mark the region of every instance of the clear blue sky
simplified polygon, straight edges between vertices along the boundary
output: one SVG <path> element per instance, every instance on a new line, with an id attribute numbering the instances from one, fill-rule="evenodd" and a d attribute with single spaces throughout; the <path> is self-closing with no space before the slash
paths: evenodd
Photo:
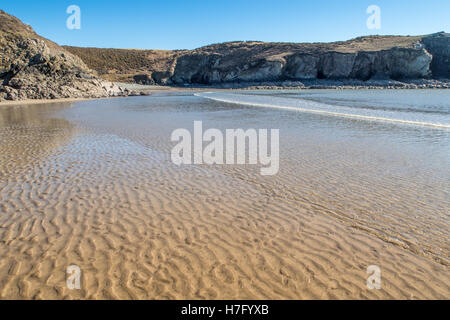
<path id="1" fill-rule="evenodd" d="M 0 8 L 29 24 L 40 34 L 62 45 L 88 46 L 120 48 L 167 49 L 190 49 L 213 43 L 242 40 L 253 40 L 283 42 L 324 42 L 348 39 L 363 35 L 374 34 L 390 34 L 411 35 L 426 34 L 441 31 L 450 32 L 450 0 L 442 0 L 280 0 L 139 0 L 135 1 L 97 0 L 47 0 L 2 0 Z M 381 8 L 381 30 L 369 30 L 366 26 L 366 8 L 373 3 Z M 81 30 L 67 30 L 66 25 L 67 14 L 66 8 L 73 3 L 81 8 Z"/>

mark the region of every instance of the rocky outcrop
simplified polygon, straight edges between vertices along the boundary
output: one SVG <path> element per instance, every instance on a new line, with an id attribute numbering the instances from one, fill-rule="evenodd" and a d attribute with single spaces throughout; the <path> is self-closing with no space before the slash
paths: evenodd
<path id="1" fill-rule="evenodd" d="M 293 54 L 286 56 L 271 57 L 242 62 L 238 60 L 232 65 L 227 58 L 217 54 L 209 54 L 199 53 L 182 56 L 179 59 L 171 79 L 174 84 L 192 83 L 203 84 L 213 84 L 231 82 L 261 82 L 290 80 L 319 79 L 350 79 L 367 80 L 373 78 L 407 79 L 412 78 L 426 78 L 430 76 L 430 64 L 433 58 L 425 49 L 405 48 L 392 48 L 394 49 L 372 52 L 343 53 L 339 52 L 328 52 L 316 54 L 305 53 Z"/>
<path id="2" fill-rule="evenodd" d="M 434 77 L 439 78 L 450 78 L 450 36 L 444 32 L 440 32 L 429 36 L 424 37 L 421 42 L 426 49 L 433 57 L 430 68 Z"/>
<path id="3" fill-rule="evenodd" d="M 16 18 L 0 10 L 0 100 L 48 99 L 65 98 L 92 98 L 127 95 L 129 93 L 112 83 L 98 79 L 81 59 L 65 50 L 54 43 L 37 35 L 29 26 L 25 25 Z"/>
<path id="4" fill-rule="evenodd" d="M 138 84 L 145 85 L 154 85 L 155 83 L 155 82 L 150 74 L 138 74 L 133 77 L 134 81 Z"/>
<path id="5" fill-rule="evenodd" d="M 193 50 L 168 51 L 148 50 L 141 51 L 118 49 L 79 48 L 67 47 L 70 51 L 79 55 L 89 66 L 100 72 L 105 69 L 104 60 L 96 57 L 108 57 L 107 61 L 118 61 L 105 77 L 120 77 L 120 65 L 124 64 L 131 67 L 122 72 L 124 77 L 134 73 L 133 82 L 166 85 L 212 85 L 293 81 L 321 79 L 336 80 L 395 80 L 449 78 L 449 34 L 440 33 L 435 35 L 427 36 L 366 36 L 343 42 L 325 43 L 275 43 L 253 42 L 233 42 L 212 45 Z"/>
<path id="6" fill-rule="evenodd" d="M 432 56 L 424 49 L 406 48 L 392 48 L 394 49 L 375 52 L 361 52 L 356 55 L 351 72 L 346 78 L 350 78 L 363 80 L 367 80 L 372 78 L 395 79 L 412 79 L 427 78 L 431 76 L 430 68 L 430 64 L 432 60 Z"/>
<path id="7" fill-rule="evenodd" d="M 297 55 L 291 55 L 287 60 L 285 68 L 285 74 L 287 78 L 292 79 L 315 79 L 319 77 L 319 73 L 320 57 L 315 55 L 309 54 L 299 54 Z"/>
<path id="8" fill-rule="evenodd" d="M 206 54 L 190 54 L 178 58 L 174 72 L 170 79 L 175 84 L 191 83 L 210 84 L 228 82 L 270 81 L 279 79 L 282 75 L 285 61 L 281 59 L 261 59 L 249 62 L 241 61 L 231 64 L 219 55 L 214 54 L 210 55 Z"/>
<path id="9" fill-rule="evenodd" d="M 152 80 L 157 84 L 165 85 L 170 83 L 171 81 L 170 79 L 173 73 L 169 67 L 169 71 L 154 71 L 152 74 Z"/>
<path id="10" fill-rule="evenodd" d="M 138 74 L 134 76 L 133 77 L 134 82 L 138 84 L 145 85 L 153 85 L 160 84 L 164 85 L 168 83 L 170 78 L 172 75 L 172 73 L 167 71 L 165 72 L 153 71 L 152 73 L 148 74 Z"/>
<path id="11" fill-rule="evenodd" d="M 428 36 L 366 36 L 343 42 L 325 43 L 275 43 L 253 42 L 233 42 L 212 45 L 193 50 L 171 51 L 148 50 L 136 52 L 132 50 L 115 49 L 69 48 L 73 52 L 79 54 L 91 68 L 102 70 L 106 67 L 96 56 L 104 56 L 122 62 L 130 60 L 126 65 L 134 66 L 135 71 L 128 69 L 124 71 L 124 76 L 135 73 L 134 81 L 140 83 L 154 83 L 162 85 L 211 85 L 276 82 L 312 80 L 356 80 L 360 81 L 377 80 L 397 80 L 450 78 L 449 71 L 449 62 L 450 38 L 448 34 L 441 33 Z M 115 66 L 108 77 L 119 77 Z"/>

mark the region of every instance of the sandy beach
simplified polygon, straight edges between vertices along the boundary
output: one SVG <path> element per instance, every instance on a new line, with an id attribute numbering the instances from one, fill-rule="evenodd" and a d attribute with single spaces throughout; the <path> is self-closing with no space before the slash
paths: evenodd
<path id="1" fill-rule="evenodd" d="M 216 102 L 195 96 L 190 92 L 160 92 L 152 96 L 50 103 L 4 105 L 0 110 L 0 293 L 0 299 L 448 299 L 450 290 L 448 224 L 448 172 L 445 168 L 448 132 L 334 118 Z M 174 128 L 191 128 L 194 120 L 203 120 L 208 127 L 271 127 L 282 124 L 280 173 L 274 177 L 262 177 L 255 166 L 175 166 L 170 159 L 170 134 Z M 82 271 L 81 290 L 69 290 L 66 285 L 66 267 L 76 264 Z M 367 267 L 379 265 L 382 273 L 382 290 L 368 290 L 367 285 Z M 416 149 L 434 153 L 435 160 L 427 161 Z M 391 145 L 406 137 L 410 140 L 393 152 Z M 423 144 L 415 142 L 418 136 L 425 137 Z"/>

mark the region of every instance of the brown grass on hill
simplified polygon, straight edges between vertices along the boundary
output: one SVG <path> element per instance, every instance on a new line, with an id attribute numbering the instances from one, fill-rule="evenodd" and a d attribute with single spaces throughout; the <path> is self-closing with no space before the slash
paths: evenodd
<path id="1" fill-rule="evenodd" d="M 326 51 L 334 51 L 346 53 L 352 53 L 360 51 L 377 51 L 390 49 L 394 47 L 411 47 L 421 39 L 421 36 L 365 36 L 345 41 L 326 43 L 270 43 L 253 41 L 241 42 L 231 42 L 215 44 L 210 45 L 193 50 L 194 53 L 215 53 L 225 55 L 232 54 L 237 51 L 246 52 L 250 52 L 254 55 L 269 57 L 267 56 L 283 55 L 289 53 L 318 53 Z"/>
<path id="2" fill-rule="evenodd" d="M 86 48 L 66 46 L 64 48 L 70 52 L 77 55 L 91 68 L 97 71 L 101 75 L 110 76 L 113 78 L 132 78 L 132 75 L 157 71 L 168 71 L 175 58 L 184 51 L 154 50 L 120 49 Z"/>
<path id="3" fill-rule="evenodd" d="M 24 23 L 14 16 L 8 14 L 2 10 L 0 10 L 0 48 L 6 45 L 10 41 L 14 41 L 20 39 L 24 39 L 28 38 L 35 39 L 44 40 L 48 46 L 55 48 L 60 48 L 57 44 L 35 33 L 31 26 Z"/>
<path id="4" fill-rule="evenodd" d="M 8 14 L 2 10 L 0 10 L 0 36 L 6 37 L 7 36 L 21 36 L 36 37 L 37 35 L 30 26 L 23 23 L 17 18 Z"/>

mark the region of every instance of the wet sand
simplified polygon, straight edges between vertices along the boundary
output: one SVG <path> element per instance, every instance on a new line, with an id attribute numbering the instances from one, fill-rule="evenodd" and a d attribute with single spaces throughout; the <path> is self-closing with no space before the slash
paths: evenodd
<path id="1" fill-rule="evenodd" d="M 255 110 L 251 108 L 210 102 L 186 93 L 155 96 L 0 108 L 0 299 L 446 299 L 450 298 L 448 223 L 447 172 L 439 179 L 434 169 L 412 176 L 413 170 L 386 172 L 386 158 L 395 169 L 407 159 L 393 151 L 389 158 L 382 152 L 390 147 L 374 143 L 372 148 L 351 137 L 358 132 L 388 132 L 388 127 L 368 127 L 355 121 L 341 120 L 339 125 L 352 126 L 351 133 L 340 140 L 325 130 L 331 120 L 313 115 L 293 116 L 285 111 Z M 274 118 L 284 121 L 280 173 L 277 177 L 260 177 L 258 168 L 237 166 L 174 166 L 170 160 L 170 134 L 174 128 L 191 128 L 194 120 L 204 120 L 209 127 L 269 127 Z M 77 264 L 82 272 L 81 290 L 69 290 L 66 286 L 66 267 Z M 382 273 L 382 290 L 368 290 L 366 269 L 371 265 L 380 265 Z M 311 121 L 320 122 L 317 129 L 307 127 Z M 330 138 L 318 138 L 317 131 L 326 134 Z M 419 211 L 425 213 L 424 219 L 415 218 Z M 425 183 L 422 175 L 432 177 Z"/>

